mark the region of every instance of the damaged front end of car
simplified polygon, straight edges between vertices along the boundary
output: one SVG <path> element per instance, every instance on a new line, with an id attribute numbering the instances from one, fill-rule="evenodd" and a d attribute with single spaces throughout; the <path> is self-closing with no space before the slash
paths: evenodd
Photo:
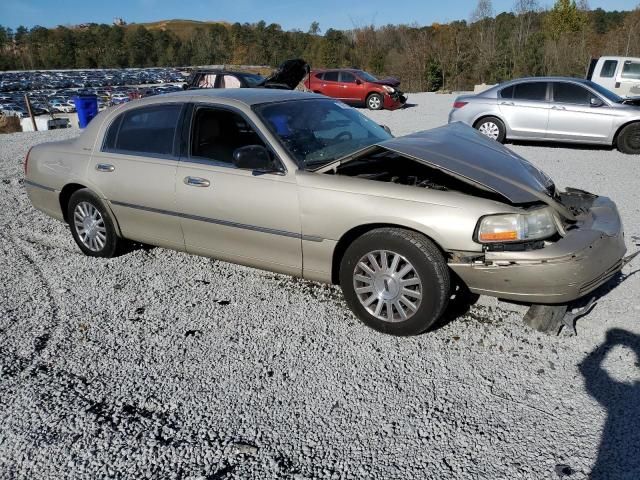
<path id="1" fill-rule="evenodd" d="M 564 325 L 572 327 L 576 317 L 591 309 L 594 303 L 587 304 L 581 311 L 567 313 L 567 307 L 575 301 L 586 297 L 615 276 L 632 256 L 627 257 L 622 223 L 615 203 L 609 199 L 574 188 L 558 191 L 549 177 L 523 158 L 501 145 L 484 137 L 468 126 L 455 123 L 447 126 L 382 142 L 363 153 L 374 162 L 363 162 L 356 172 L 350 171 L 347 163 L 344 172 L 334 166 L 336 173 L 433 189 L 451 190 L 471 196 L 492 199 L 509 206 L 503 213 L 496 212 L 480 217 L 473 233 L 473 245 L 469 250 L 447 250 L 449 268 L 461 279 L 471 292 L 532 305 L 525 319 L 527 324 L 541 331 L 558 332 Z M 376 157 L 384 157 L 390 154 L 396 155 L 392 162 L 375 165 Z M 409 161 L 414 161 L 413 168 L 402 164 Z"/>

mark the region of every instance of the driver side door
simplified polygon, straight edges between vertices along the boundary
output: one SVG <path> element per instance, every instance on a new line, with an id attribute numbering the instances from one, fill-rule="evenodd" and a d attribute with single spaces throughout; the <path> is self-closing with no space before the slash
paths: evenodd
<path id="1" fill-rule="evenodd" d="M 302 275 L 301 224 L 295 172 L 262 173 L 236 168 L 233 162 L 233 152 L 240 147 L 250 145 L 262 145 L 271 151 L 276 161 L 279 161 L 251 118 L 233 107 L 208 105 L 196 105 L 193 110 L 191 126 L 183 131 L 185 149 L 180 160 L 176 177 L 176 199 L 186 246 L 188 252 L 264 269 L 298 276 Z"/>

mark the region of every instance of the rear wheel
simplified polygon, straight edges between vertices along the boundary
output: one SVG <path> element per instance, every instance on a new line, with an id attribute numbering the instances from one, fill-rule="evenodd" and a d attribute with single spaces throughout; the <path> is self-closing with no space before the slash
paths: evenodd
<path id="1" fill-rule="evenodd" d="M 366 103 L 367 107 L 371 110 L 381 110 L 383 107 L 383 96 L 377 93 L 371 93 L 367 98 Z"/>
<path id="2" fill-rule="evenodd" d="M 475 127 L 479 132 L 488 137 L 501 143 L 504 143 L 506 136 L 506 129 L 503 122 L 499 119 L 495 117 L 486 117 L 476 122 Z"/>
<path id="3" fill-rule="evenodd" d="M 616 146 L 620 152 L 628 154 L 640 154 L 640 123 L 634 123 L 624 127 L 617 136 Z"/>
<path id="4" fill-rule="evenodd" d="M 354 241 L 347 249 L 341 263 L 340 272 L 340 282 L 348 305 L 363 322 L 374 329 L 390 334 L 403 336 L 421 333 L 435 323 L 442 314 L 450 296 L 450 283 L 448 267 L 441 253 L 429 239 L 419 233 L 393 228 L 382 228 L 368 232 Z"/>
<path id="5" fill-rule="evenodd" d="M 122 242 L 118 237 L 111 219 L 104 205 L 97 195 L 87 189 L 80 189 L 72 194 L 67 207 L 67 216 L 73 237 L 80 249 L 88 256 L 109 258 L 116 255 Z"/>

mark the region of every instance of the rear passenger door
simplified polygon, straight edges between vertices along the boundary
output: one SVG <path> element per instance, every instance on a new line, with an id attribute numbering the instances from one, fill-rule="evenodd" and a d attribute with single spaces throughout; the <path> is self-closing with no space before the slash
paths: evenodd
<path id="1" fill-rule="evenodd" d="M 178 164 L 178 128 L 184 107 L 183 102 L 172 102 L 129 109 L 116 117 L 106 127 L 103 143 L 94 150 L 88 173 L 89 180 L 107 199 L 124 236 L 129 239 L 184 251 L 184 241 L 178 218 L 175 214 L 175 177 Z"/>
<path id="2" fill-rule="evenodd" d="M 342 98 L 343 90 L 341 85 L 339 81 L 339 71 L 328 71 L 323 74 L 323 79 L 321 83 L 321 90 L 323 94 L 335 98 Z"/>
<path id="3" fill-rule="evenodd" d="M 511 138 L 528 139 L 541 139 L 545 137 L 549 117 L 548 84 L 544 81 L 533 81 L 520 83 L 506 87 L 499 92 L 498 105 L 509 129 L 507 136 Z"/>

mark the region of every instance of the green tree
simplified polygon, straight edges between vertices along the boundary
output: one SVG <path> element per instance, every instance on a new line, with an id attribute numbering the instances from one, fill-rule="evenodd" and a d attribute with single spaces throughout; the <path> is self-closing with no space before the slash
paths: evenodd
<path id="1" fill-rule="evenodd" d="M 587 23 L 587 17 L 585 12 L 579 9 L 574 0 L 556 0 L 554 6 L 548 14 L 545 20 L 545 31 L 550 38 L 557 39 L 563 34 L 568 33 L 574 33 L 582 31 Z"/>

